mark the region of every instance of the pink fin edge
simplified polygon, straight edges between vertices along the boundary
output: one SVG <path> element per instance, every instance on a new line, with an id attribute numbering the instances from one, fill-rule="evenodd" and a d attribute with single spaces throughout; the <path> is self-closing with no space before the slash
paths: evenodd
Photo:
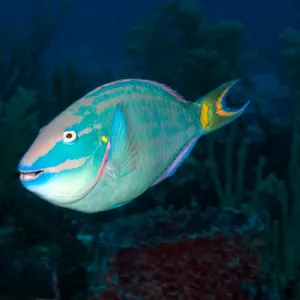
<path id="1" fill-rule="evenodd" d="M 171 176 L 175 173 L 177 169 L 184 161 L 188 156 L 199 139 L 201 137 L 197 137 L 195 138 L 194 138 L 187 144 L 174 161 L 152 185 L 152 187 L 158 184 L 167 178 Z"/>
<path id="2" fill-rule="evenodd" d="M 185 103 L 190 103 L 189 101 L 185 100 L 185 98 L 179 93 L 168 86 L 164 84 L 154 81 L 143 79 L 137 79 L 133 78 L 131 79 L 124 79 L 118 80 L 104 84 L 96 88 L 88 93 L 88 94 L 84 96 L 87 97 L 92 94 L 98 91 L 100 92 L 102 88 L 107 87 L 111 85 L 121 83 L 125 83 L 131 81 L 137 81 L 152 84 L 160 88 L 161 88 L 172 95 L 173 96 L 179 101 Z"/>

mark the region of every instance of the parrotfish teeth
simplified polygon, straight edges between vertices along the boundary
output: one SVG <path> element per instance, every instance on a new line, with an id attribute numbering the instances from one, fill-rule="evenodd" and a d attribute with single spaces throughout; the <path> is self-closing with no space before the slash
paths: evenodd
<path id="1" fill-rule="evenodd" d="M 42 172 L 43 171 L 37 171 L 35 172 L 21 172 L 20 175 L 20 179 L 24 181 L 29 181 L 37 178 Z"/>

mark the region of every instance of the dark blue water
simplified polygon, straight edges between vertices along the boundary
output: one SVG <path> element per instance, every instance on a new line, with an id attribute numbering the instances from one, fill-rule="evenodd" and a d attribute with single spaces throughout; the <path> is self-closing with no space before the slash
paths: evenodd
<path id="1" fill-rule="evenodd" d="M 300 250 L 299 238 L 300 198 L 299 132 L 300 71 L 300 4 L 299 0 L 275 1 L 208 0 L 198 1 L 130 0 L 126 1 L 66 0 L 14 0 L 1 4 L 0 15 L 0 294 L 0 299 L 18 300 L 25 299 L 85 300 L 89 299 L 214 300 L 300 300 L 299 284 Z M 42 190 L 40 197 L 24 189 L 20 183 L 18 164 L 41 129 L 63 110 L 95 88 L 107 83 L 126 78 L 137 78 L 160 82 L 181 94 L 183 98 L 193 102 L 229 80 L 241 78 L 241 84 L 235 86 L 226 100 L 229 107 L 236 108 L 250 100 L 250 104 L 239 119 L 210 135 L 211 124 L 221 127 L 226 123 L 225 117 L 232 113 L 217 96 L 205 98 L 198 106 L 197 128 L 201 128 L 200 140 L 182 165 L 176 165 L 189 149 L 184 147 L 192 140 L 176 140 L 174 153 L 164 152 L 165 140 L 147 145 L 155 153 L 163 153 L 162 157 L 138 168 L 164 167 L 153 181 L 173 173 L 175 167 L 179 167 L 177 172 L 158 185 L 150 188 L 128 204 L 115 209 L 91 214 L 55 205 L 43 200 L 43 189 L 50 181 L 42 180 L 35 184 Z M 45 163 L 41 174 L 31 172 L 31 176 L 45 176 L 57 180 L 47 193 L 64 191 L 63 197 L 77 197 L 75 191 L 80 184 L 84 187 L 90 177 L 81 175 L 83 158 L 94 171 L 90 180 L 96 180 L 96 174 L 112 175 L 109 163 L 125 144 L 113 143 L 115 132 L 127 132 L 123 137 L 133 157 L 136 143 L 129 130 L 144 130 L 143 123 L 132 129 L 129 116 L 116 120 L 97 106 L 99 114 L 94 124 L 88 122 L 78 131 L 72 131 L 72 118 L 63 119 L 67 128 L 49 125 L 44 132 L 48 136 L 42 139 L 26 161 Z M 67 131 L 76 134 L 94 132 L 98 127 L 103 129 L 93 145 L 88 140 L 81 147 L 64 149 L 63 138 Z M 185 115 L 172 111 L 164 120 L 158 105 L 154 121 L 146 114 L 143 120 L 153 122 L 157 135 L 165 129 L 166 123 L 177 116 L 177 127 L 187 132 Z M 117 83 L 106 87 L 105 92 L 118 91 L 117 96 L 107 96 L 97 92 L 94 101 L 80 110 L 81 118 L 87 118 L 84 109 L 93 110 L 101 99 L 111 99 L 138 88 Z M 132 171 L 125 162 L 127 157 L 121 156 L 112 177 L 117 192 L 122 178 Z M 107 148 L 106 156 L 96 151 L 107 142 L 115 147 Z M 145 92 L 145 99 L 156 101 L 157 92 Z M 70 169 L 72 175 L 66 180 L 59 176 Z M 166 89 L 163 94 L 169 93 L 182 100 L 174 91 Z M 105 202 L 99 192 L 94 200 Z M 102 168 L 95 167 L 99 155 Z M 136 159 L 129 155 L 130 166 Z M 128 190 L 136 183 L 129 182 Z M 129 94 L 133 102 L 136 94 Z M 117 125 L 124 131 L 115 131 Z"/>

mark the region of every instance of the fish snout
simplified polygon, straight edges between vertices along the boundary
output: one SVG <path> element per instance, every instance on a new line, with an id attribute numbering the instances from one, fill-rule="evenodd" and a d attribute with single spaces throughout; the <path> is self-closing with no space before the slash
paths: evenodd
<path id="1" fill-rule="evenodd" d="M 19 177 L 21 181 L 31 181 L 37 179 L 40 175 L 44 173 L 44 170 L 33 170 L 32 167 L 26 166 L 21 163 L 20 162 L 18 169 L 19 173 Z"/>

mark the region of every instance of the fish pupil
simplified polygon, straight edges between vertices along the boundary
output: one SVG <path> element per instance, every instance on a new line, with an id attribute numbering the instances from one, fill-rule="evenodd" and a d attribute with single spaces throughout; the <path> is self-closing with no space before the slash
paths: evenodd
<path id="1" fill-rule="evenodd" d="M 73 135 L 71 134 L 73 133 L 68 133 L 66 136 L 67 139 L 71 139 Z"/>

